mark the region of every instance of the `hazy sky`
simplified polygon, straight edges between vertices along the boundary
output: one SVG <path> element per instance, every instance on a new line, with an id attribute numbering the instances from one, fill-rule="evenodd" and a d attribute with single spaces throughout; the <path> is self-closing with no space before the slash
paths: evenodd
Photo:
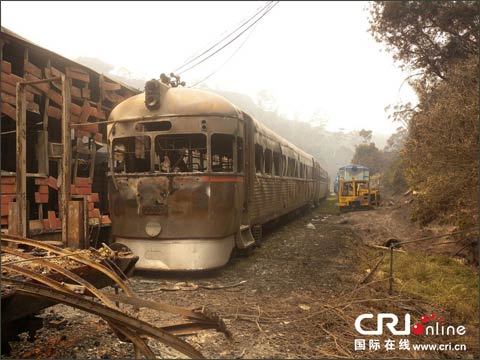
<path id="1" fill-rule="evenodd" d="M 244 93 L 255 99 L 260 91 L 266 90 L 276 99 L 280 113 L 306 121 L 316 111 L 328 120 L 328 130 L 343 128 L 350 130 L 367 128 L 379 133 L 392 133 L 399 125 L 388 120 L 384 108 L 400 101 L 416 101 L 416 97 L 408 84 L 401 85 L 407 74 L 401 71 L 381 44 L 376 43 L 368 32 L 368 2 L 286 2 L 282 1 L 255 26 L 219 53 L 195 68 L 183 74 L 181 78 L 191 86 L 220 67 L 219 71 L 203 83 L 209 87 Z M 1 25 L 38 44 L 71 59 L 81 56 L 95 57 L 115 66 L 115 71 L 125 75 L 122 67 L 128 69 L 132 77 L 157 78 L 161 72 L 170 72 L 184 63 L 188 58 L 211 45 L 262 6 L 264 2 L 17 2 L 1 1 Z"/>

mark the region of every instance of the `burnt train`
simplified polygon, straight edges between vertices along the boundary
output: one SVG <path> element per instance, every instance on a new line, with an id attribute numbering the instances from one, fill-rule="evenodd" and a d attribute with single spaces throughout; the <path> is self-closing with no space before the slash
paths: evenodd
<path id="1" fill-rule="evenodd" d="M 107 131 L 109 155 L 108 191 L 113 241 L 126 245 L 140 258 L 136 268 L 152 270 L 202 270 L 220 267 L 226 264 L 235 248 L 244 249 L 252 246 L 261 234 L 262 225 L 283 215 L 318 202 L 328 195 L 328 174 L 312 156 L 298 148 L 269 129 L 222 97 L 206 91 L 182 87 L 173 87 L 156 79 L 146 82 L 145 92 L 127 99 L 115 107 L 109 116 Z"/>

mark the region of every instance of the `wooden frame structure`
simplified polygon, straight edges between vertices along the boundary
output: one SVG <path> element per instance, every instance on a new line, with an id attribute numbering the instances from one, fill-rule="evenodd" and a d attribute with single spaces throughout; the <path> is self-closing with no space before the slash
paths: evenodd
<path id="1" fill-rule="evenodd" d="M 64 245 L 81 248 L 88 246 L 88 236 L 93 227 L 108 227 L 110 222 L 107 212 L 105 175 L 100 173 L 95 165 L 102 148 L 106 148 L 106 126 L 104 122 L 115 105 L 140 91 L 119 82 L 41 47 L 2 27 L 0 35 L 1 103 L 0 141 L 1 147 L 1 219 L 2 231 L 7 231 L 11 234 L 41 238 L 45 234 L 61 239 Z"/>

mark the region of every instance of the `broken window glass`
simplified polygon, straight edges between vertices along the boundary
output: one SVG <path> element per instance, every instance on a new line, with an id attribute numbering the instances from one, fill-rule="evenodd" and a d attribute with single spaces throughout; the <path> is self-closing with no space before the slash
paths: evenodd
<path id="1" fill-rule="evenodd" d="M 256 173 L 262 173 L 263 171 L 263 159 L 264 161 L 263 152 L 263 148 L 261 145 L 257 144 L 255 144 L 255 167 Z"/>
<path id="2" fill-rule="evenodd" d="M 207 161 L 206 157 L 207 153 L 206 136 L 203 134 L 175 134 L 173 135 L 159 135 L 155 137 L 155 170 L 166 173 L 189 172 L 203 172 L 207 170 Z"/>
<path id="3" fill-rule="evenodd" d="M 295 159 L 289 157 L 288 160 L 288 165 L 287 176 L 294 177 L 296 177 L 296 163 Z"/>
<path id="4" fill-rule="evenodd" d="M 272 150 L 268 149 L 265 149 L 265 173 L 267 174 L 271 174 L 272 172 Z"/>
<path id="5" fill-rule="evenodd" d="M 234 141 L 235 137 L 233 135 L 225 134 L 213 134 L 211 138 L 212 170 L 214 172 L 233 172 L 233 157 Z"/>
<path id="6" fill-rule="evenodd" d="M 151 167 L 151 142 L 149 137 L 145 136 L 137 136 L 131 137 L 117 138 L 113 140 L 113 162 L 114 172 L 120 173 L 123 172 L 127 173 L 144 172 L 150 171 Z"/>
<path id="7" fill-rule="evenodd" d="M 273 159 L 274 167 L 273 165 L 274 175 L 276 176 L 280 176 L 282 175 L 281 160 L 281 154 L 277 152 L 274 151 L 273 154 Z"/>

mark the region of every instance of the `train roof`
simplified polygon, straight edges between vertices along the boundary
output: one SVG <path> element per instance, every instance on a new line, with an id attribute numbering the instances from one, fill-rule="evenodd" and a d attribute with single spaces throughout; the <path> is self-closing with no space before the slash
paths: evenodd
<path id="1" fill-rule="evenodd" d="M 314 159 L 313 155 L 309 154 L 302 150 L 267 127 L 251 116 L 241 110 L 231 102 L 221 96 L 209 91 L 197 89 L 181 87 L 170 87 L 161 83 L 162 89 L 161 104 L 158 110 L 151 110 L 147 109 L 144 103 L 145 99 L 145 93 L 143 93 L 133 96 L 119 104 L 112 110 L 109 119 L 113 121 L 128 118 L 161 115 L 159 116 L 206 115 L 214 115 L 244 119 L 248 117 L 252 119 L 256 131 L 269 141 L 276 143 L 280 146 L 282 153 L 288 156 L 311 163 Z"/>
<path id="2" fill-rule="evenodd" d="M 163 91 L 160 108 L 157 110 L 150 110 L 145 107 L 145 93 L 143 93 L 133 96 L 119 104 L 114 108 L 110 116 L 110 120 L 118 120 L 122 118 L 161 115 L 159 116 L 206 115 L 216 115 L 220 116 L 242 118 L 242 112 L 233 104 L 226 99 L 214 93 L 203 90 L 181 87 L 171 87 L 161 84 Z"/>
<path id="3" fill-rule="evenodd" d="M 346 165 L 339 168 L 339 170 L 353 169 L 355 168 L 357 170 L 369 170 L 368 167 L 362 165 L 358 165 L 352 164 L 350 165 Z"/>
<path id="4" fill-rule="evenodd" d="M 284 155 L 292 157 L 291 152 L 295 152 L 301 157 L 302 157 L 304 161 L 314 161 L 314 156 L 302 150 L 292 143 L 276 133 L 272 130 L 259 121 L 252 117 L 251 117 L 257 132 L 261 134 L 268 139 L 274 142 L 278 142 Z M 249 116 L 248 114 L 244 113 L 245 115 Z"/>

